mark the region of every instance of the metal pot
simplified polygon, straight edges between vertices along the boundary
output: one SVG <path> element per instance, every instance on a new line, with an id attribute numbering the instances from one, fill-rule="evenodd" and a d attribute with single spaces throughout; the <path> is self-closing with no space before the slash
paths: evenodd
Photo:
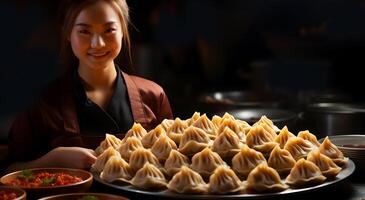
<path id="1" fill-rule="evenodd" d="M 323 137 L 329 135 L 352 134 L 365 134 L 365 105 L 361 104 L 341 103 L 314 103 L 308 105 L 305 110 L 300 116 L 301 120 L 301 126 L 303 129 L 307 129 L 318 136 Z"/>
<path id="2" fill-rule="evenodd" d="M 296 132 L 297 130 L 297 125 L 298 115 L 295 113 L 291 111 L 273 108 L 246 108 L 248 109 L 231 110 L 227 112 L 237 119 L 243 120 L 247 122 L 251 125 L 258 121 L 264 114 L 267 118 L 268 118 L 273 121 L 274 125 L 275 125 L 280 129 L 282 129 L 286 125 L 291 132 Z M 221 116 L 225 113 L 217 113 L 217 115 Z"/>
<path id="3" fill-rule="evenodd" d="M 270 96 L 266 95 L 262 95 L 255 93 L 251 91 L 225 91 L 227 92 L 220 91 L 215 92 L 203 94 L 199 96 L 198 101 L 199 110 L 206 113 L 210 115 L 215 113 L 228 111 L 229 110 L 241 109 L 246 108 L 276 108 L 280 106 L 281 102 L 279 101 L 273 100 Z"/>

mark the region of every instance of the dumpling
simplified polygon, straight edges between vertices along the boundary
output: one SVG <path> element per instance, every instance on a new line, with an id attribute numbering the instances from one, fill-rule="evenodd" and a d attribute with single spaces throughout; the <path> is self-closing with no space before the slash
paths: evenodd
<path id="1" fill-rule="evenodd" d="M 236 119 L 237 120 L 234 120 L 239 127 L 240 131 L 241 129 L 246 136 L 252 127 L 245 121 L 240 120 Z"/>
<path id="2" fill-rule="evenodd" d="M 138 148 L 133 152 L 132 153 L 129 160 L 130 167 L 136 172 L 137 171 L 141 168 L 142 168 L 145 163 L 148 162 L 151 164 L 155 165 L 156 167 L 160 167 L 160 164 L 157 158 L 156 157 L 150 150 L 142 148 Z"/>
<path id="3" fill-rule="evenodd" d="M 314 145 L 318 147 L 320 146 L 320 143 L 318 141 L 316 136 L 308 131 L 309 130 L 304 130 L 306 131 L 301 131 L 298 133 L 298 137 L 305 139 L 303 140 L 308 140 L 310 142 Z"/>
<path id="4" fill-rule="evenodd" d="M 259 192 L 277 192 L 282 191 L 288 188 L 288 186 L 283 183 L 279 175 L 276 170 L 264 164 L 260 164 L 249 173 L 246 183 L 247 185 L 247 190 L 251 190 Z"/>
<path id="5" fill-rule="evenodd" d="M 92 172 L 96 172 L 98 173 L 102 172 L 107 161 L 113 156 L 121 157 L 120 153 L 112 147 L 111 146 L 108 148 L 102 153 L 98 156 L 94 164 L 92 165 L 91 170 Z"/>
<path id="6" fill-rule="evenodd" d="M 128 131 L 122 141 L 122 142 L 126 141 L 127 138 L 132 137 L 136 137 L 141 140 L 143 137 L 143 136 L 147 134 L 147 131 L 143 128 L 141 124 L 137 123 L 134 123 L 131 129 L 129 130 Z"/>
<path id="7" fill-rule="evenodd" d="M 122 142 L 122 140 L 121 140 L 115 136 L 107 133 L 105 138 L 96 149 L 95 152 L 98 156 L 99 155 L 109 147 L 114 147 L 112 148 L 117 149 Z"/>
<path id="8" fill-rule="evenodd" d="M 267 165 L 267 162 L 265 158 L 262 153 L 250 148 L 246 146 L 244 146 L 239 153 L 236 154 L 232 159 L 232 168 L 237 174 L 238 175 L 243 178 L 246 178 L 249 173 L 258 165 L 262 163 Z"/>
<path id="9" fill-rule="evenodd" d="M 234 116 L 232 115 L 227 112 L 225 112 L 225 114 L 221 117 L 224 119 L 228 119 L 235 120 Z"/>
<path id="10" fill-rule="evenodd" d="M 336 177 L 339 172 L 340 174 L 341 168 L 336 165 L 332 160 L 332 159 L 323 154 L 321 154 L 319 150 L 315 150 L 317 151 L 312 151 L 308 154 L 307 159 L 307 160 L 312 162 L 317 166 L 318 166 L 322 173 L 322 174 L 328 178 L 332 178 Z"/>
<path id="11" fill-rule="evenodd" d="M 179 193 L 201 194 L 207 192 L 208 185 L 206 184 L 200 174 L 185 166 L 182 166 L 179 172 L 175 174 L 167 185 L 167 188 L 172 191 Z"/>
<path id="12" fill-rule="evenodd" d="M 179 118 L 176 118 L 174 122 L 167 132 L 168 137 L 172 139 L 176 144 L 180 144 L 180 141 L 185 129 L 189 128 L 187 122 L 183 121 Z"/>
<path id="13" fill-rule="evenodd" d="M 165 132 L 167 132 L 174 122 L 174 120 L 172 119 L 165 119 L 160 123 L 162 124 L 160 124 L 162 128 L 163 128 Z"/>
<path id="14" fill-rule="evenodd" d="M 200 118 L 201 114 L 200 116 L 200 112 L 194 112 L 194 113 L 191 118 L 184 120 L 187 122 L 188 126 L 190 126 L 196 121 Z"/>
<path id="15" fill-rule="evenodd" d="M 245 140 L 246 134 L 245 136 L 245 131 L 241 126 L 240 127 L 236 121 L 229 119 L 223 119 L 223 120 L 220 125 L 217 131 L 217 135 L 219 136 L 225 129 L 227 127 L 231 129 L 237 136 L 241 142 L 245 143 L 246 138 Z"/>
<path id="16" fill-rule="evenodd" d="M 223 119 L 221 119 L 223 118 L 217 115 L 215 115 L 211 118 L 213 119 L 211 120 L 213 124 L 217 127 L 219 127 Z"/>
<path id="17" fill-rule="evenodd" d="M 217 132 L 217 128 L 210 120 L 206 115 L 207 114 L 204 114 L 198 118 L 192 125 L 193 126 L 200 128 L 206 132 L 210 138 L 215 138 L 216 134 L 217 136 L 216 130 Z"/>
<path id="18" fill-rule="evenodd" d="M 225 128 L 214 141 L 212 146 L 212 150 L 217 153 L 223 158 L 230 157 L 230 158 L 240 151 L 240 150 L 244 145 L 245 144 L 241 143 L 238 137 L 230 128 L 226 127 Z"/>
<path id="19" fill-rule="evenodd" d="M 139 169 L 133 178 L 130 182 L 133 186 L 144 189 L 162 189 L 166 187 L 167 183 L 167 182 L 163 174 L 154 164 L 149 164 L 151 163 L 147 162 L 143 165 L 143 167 Z"/>
<path id="20" fill-rule="evenodd" d="M 160 162 L 164 162 L 168 157 L 170 153 L 171 150 L 176 149 L 177 149 L 175 142 L 165 135 L 163 135 L 155 142 L 151 149 L 152 153 L 158 158 Z"/>
<path id="21" fill-rule="evenodd" d="M 223 166 L 218 166 L 214 171 L 214 173 L 210 176 L 209 183 L 209 192 L 213 193 L 222 194 L 239 192 L 239 191 L 243 190 L 243 185 L 239 178 L 237 176 L 234 171 L 227 166 L 221 165 Z"/>
<path id="22" fill-rule="evenodd" d="M 179 152 L 180 151 L 175 150 L 171 150 L 169 156 L 165 162 L 164 166 L 168 175 L 171 176 L 172 176 L 178 172 L 182 166 L 189 166 L 190 164 L 189 158 Z"/>
<path id="23" fill-rule="evenodd" d="M 327 136 L 322 143 L 319 148 L 320 152 L 325 155 L 331 158 L 337 165 L 342 166 L 347 164 L 348 160 L 348 158 L 346 157 L 344 157 L 343 153 L 329 140 L 328 136 Z"/>
<path id="24" fill-rule="evenodd" d="M 143 148 L 143 146 L 141 142 L 138 138 L 134 137 L 128 137 L 125 142 L 118 148 L 119 154 L 120 152 L 121 157 L 127 161 L 129 161 L 131 153 L 137 149 L 139 148 Z"/>
<path id="25" fill-rule="evenodd" d="M 152 130 L 142 137 L 141 141 L 144 147 L 147 148 L 151 148 L 152 146 L 158 138 L 162 135 L 166 135 L 166 131 L 164 129 L 161 124 L 157 126 Z"/>
<path id="26" fill-rule="evenodd" d="M 179 146 L 179 151 L 185 155 L 189 156 L 194 154 L 200 151 L 206 147 L 210 146 L 212 142 L 207 134 L 202 129 L 192 126 L 191 126 L 185 130 L 181 138 L 181 140 Z"/>
<path id="27" fill-rule="evenodd" d="M 289 131 L 287 127 L 288 126 L 284 126 L 280 132 L 277 137 L 276 136 L 274 141 L 278 143 L 280 146 L 280 148 L 284 148 L 284 147 L 286 143 L 289 139 L 290 138 L 295 137 L 295 135 L 290 132 Z"/>
<path id="28" fill-rule="evenodd" d="M 291 186 L 294 187 L 301 187 L 309 185 L 315 185 L 323 183 L 326 179 L 326 177 L 322 175 L 321 170 L 313 163 L 304 159 L 305 158 L 300 158 L 302 159 L 298 160 L 290 172 L 286 179 L 286 183 Z"/>
<path id="29" fill-rule="evenodd" d="M 273 134 L 274 135 L 276 135 L 276 132 L 279 132 L 280 130 L 279 128 L 275 126 L 273 122 L 264 115 L 252 126 L 260 125 L 264 127 L 266 131 L 267 131 Z"/>
<path id="30" fill-rule="evenodd" d="M 112 156 L 107 162 L 104 167 L 103 171 L 101 172 L 100 177 L 103 180 L 108 182 L 112 182 L 118 180 L 122 181 L 126 181 L 130 180 L 133 176 L 133 171 L 125 160 L 120 157 L 116 156 Z"/>
<path id="31" fill-rule="evenodd" d="M 209 177 L 217 167 L 221 165 L 225 165 L 225 163 L 219 155 L 208 148 L 206 148 L 200 152 L 195 154 L 192 158 L 192 163 L 191 168 L 202 175 L 204 177 Z"/>
<path id="32" fill-rule="evenodd" d="M 299 160 L 301 158 L 305 158 L 309 152 L 316 149 L 316 146 L 315 146 L 311 143 L 308 141 L 298 137 L 293 137 L 288 140 L 284 147 L 285 150 L 289 151 L 295 160 Z"/>
<path id="33" fill-rule="evenodd" d="M 273 168 L 281 175 L 286 175 L 290 172 L 291 168 L 295 165 L 296 162 L 288 150 L 282 149 L 278 146 L 276 146 L 271 153 L 269 158 L 268 161 L 268 165 Z"/>
<path id="34" fill-rule="evenodd" d="M 262 152 L 264 155 L 268 157 L 273 148 L 277 145 L 278 145 L 275 141 L 274 143 L 275 136 L 266 130 L 260 125 L 255 125 L 257 126 L 253 126 L 249 132 L 246 137 L 246 143 L 249 147 L 253 148 L 258 151 Z"/>

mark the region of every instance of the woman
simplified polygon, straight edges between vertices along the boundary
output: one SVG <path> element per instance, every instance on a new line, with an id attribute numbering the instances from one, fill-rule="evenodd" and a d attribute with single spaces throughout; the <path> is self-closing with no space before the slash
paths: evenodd
<path id="1" fill-rule="evenodd" d="M 172 114 L 168 99 L 161 87 L 153 82 L 139 77 L 128 75 L 122 71 L 115 61 L 123 48 L 125 52 L 120 54 L 129 55 L 130 45 L 128 30 L 129 17 L 127 3 L 123 0 L 70 0 L 64 7 L 65 12 L 62 29 L 63 33 L 62 37 L 63 45 L 62 49 L 63 60 L 67 69 L 65 74 L 51 85 L 44 93 L 40 102 L 28 111 L 19 115 L 15 121 L 9 133 L 10 145 L 10 154 L 14 163 L 8 167 L 8 171 L 38 167 L 54 167 L 89 168 L 96 158 L 93 150 L 105 136 L 105 133 L 125 133 L 135 122 L 139 123 L 147 129 L 152 129 L 165 118 L 172 118 Z"/>

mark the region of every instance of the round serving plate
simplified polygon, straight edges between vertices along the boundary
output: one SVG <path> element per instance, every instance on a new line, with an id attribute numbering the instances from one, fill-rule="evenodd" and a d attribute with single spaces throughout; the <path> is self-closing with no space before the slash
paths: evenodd
<path id="1" fill-rule="evenodd" d="M 325 182 L 319 185 L 304 188 L 300 188 L 296 189 L 290 188 L 284 191 L 280 192 L 273 193 L 239 194 L 226 194 L 222 195 L 216 194 L 199 194 L 201 195 L 193 194 L 182 194 L 176 193 L 166 189 L 159 191 L 154 190 L 150 191 L 140 189 L 128 184 L 128 185 L 119 184 L 118 182 L 114 182 L 110 183 L 105 181 L 100 178 L 99 174 L 95 173 L 93 175 L 95 181 L 112 188 L 131 193 L 139 197 L 143 196 L 150 197 L 154 199 L 160 198 L 167 199 L 175 198 L 180 199 L 246 199 L 269 198 L 279 198 L 290 195 L 303 193 L 304 192 L 311 192 L 316 190 L 333 186 L 343 181 L 353 173 L 355 169 L 355 165 L 353 161 L 349 159 L 348 163 L 336 177 L 336 178 Z"/>

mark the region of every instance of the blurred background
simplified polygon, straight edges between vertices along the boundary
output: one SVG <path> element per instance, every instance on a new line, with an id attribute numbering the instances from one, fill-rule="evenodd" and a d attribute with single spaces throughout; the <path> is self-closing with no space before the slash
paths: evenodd
<path id="1" fill-rule="evenodd" d="M 170 100 L 175 117 L 188 118 L 196 111 L 211 114 L 227 111 L 240 103 L 233 98 L 240 98 L 243 102 L 264 103 L 253 107 L 266 107 L 283 109 L 298 113 L 302 112 L 303 105 L 319 101 L 328 102 L 364 102 L 363 87 L 364 75 L 360 72 L 365 65 L 365 25 L 361 24 L 365 17 L 365 0 L 257 0 L 253 1 L 231 0 L 227 1 L 211 0 L 128 0 L 133 25 L 130 30 L 132 36 L 134 67 L 137 74 L 154 81 L 163 86 Z M 29 106 L 36 100 L 43 87 L 57 76 L 60 69 L 58 54 L 59 27 L 57 25 L 57 1 L 41 0 L 13 0 L 0 2 L 1 30 L 1 61 L 0 84 L 1 89 L 0 108 L 0 135 L 2 140 L 6 140 L 8 129 L 15 115 Z M 232 98 L 218 103 L 227 92 L 235 91 Z"/>

